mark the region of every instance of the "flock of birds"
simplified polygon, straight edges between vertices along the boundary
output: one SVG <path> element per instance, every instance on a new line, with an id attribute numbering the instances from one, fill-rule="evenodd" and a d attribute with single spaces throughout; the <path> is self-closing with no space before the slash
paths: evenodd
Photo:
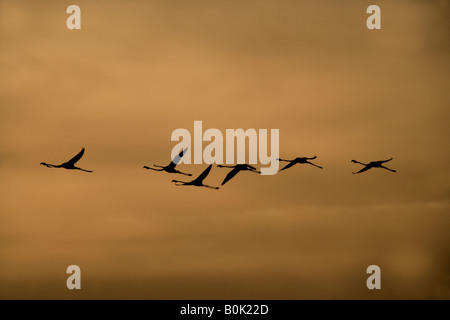
<path id="1" fill-rule="evenodd" d="M 145 166 L 142 168 L 157 171 L 164 171 L 170 173 L 192 176 L 192 174 L 179 171 L 175 168 L 185 153 L 187 149 L 183 149 L 167 166 L 153 165 L 153 167 Z M 215 189 L 219 189 L 219 187 L 210 186 L 203 183 L 204 180 L 208 175 L 213 167 L 211 163 L 198 177 L 193 180 L 189 181 L 171 180 L 177 186 L 193 186 L 210 188 Z M 221 185 L 223 185 L 233 178 L 241 171 L 248 171 L 256 173 L 261 173 L 254 167 L 247 164 L 239 164 L 235 165 L 216 165 L 220 168 L 233 168 L 226 176 Z M 94 172 L 74 166 L 82 157 L 85 151 L 84 147 L 80 152 L 68 161 L 58 165 L 50 164 L 43 162 L 39 163 L 49 168 L 61 168 L 75 170 L 79 170 L 87 172 Z M 357 163 L 364 166 L 362 169 L 356 172 L 351 172 L 354 174 L 361 173 L 373 168 L 382 168 L 393 172 L 397 171 L 386 167 L 383 164 L 392 160 L 393 158 L 386 160 L 374 161 L 367 163 L 363 163 L 355 160 L 351 160 L 352 163 Z M 324 168 L 309 161 L 317 158 L 317 156 L 312 157 L 298 157 L 292 160 L 280 159 L 280 157 L 276 160 L 289 163 L 280 170 L 281 171 L 285 170 L 297 164 L 309 164 L 321 169 Z"/>

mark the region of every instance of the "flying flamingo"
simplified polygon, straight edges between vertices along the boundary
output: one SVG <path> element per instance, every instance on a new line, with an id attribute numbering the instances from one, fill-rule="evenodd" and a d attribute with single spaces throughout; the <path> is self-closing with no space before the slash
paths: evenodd
<path id="1" fill-rule="evenodd" d="M 212 166 L 213 165 L 209 165 L 197 178 L 189 182 L 187 182 L 176 180 L 172 180 L 172 182 L 174 182 L 176 186 L 190 186 L 205 187 L 215 189 L 220 189 L 217 187 L 215 187 L 203 184 L 203 181 L 207 176 L 211 170 Z"/>
<path id="2" fill-rule="evenodd" d="M 352 163 L 358 163 L 365 166 L 364 168 L 357 172 L 351 172 L 354 174 L 361 173 L 368 170 L 372 168 L 382 168 L 388 170 L 392 172 L 396 172 L 397 171 L 383 166 L 383 163 L 385 163 L 392 160 L 394 158 L 389 158 L 391 159 L 378 161 L 373 161 L 367 164 L 355 160 L 351 160 Z"/>
<path id="3" fill-rule="evenodd" d="M 165 171 L 169 173 L 176 173 L 189 176 L 192 176 L 192 174 L 186 173 L 181 172 L 175 169 L 175 168 L 185 153 L 187 149 L 187 148 L 183 150 L 172 160 L 172 161 L 169 165 L 165 166 L 155 165 L 153 166 L 161 169 L 152 168 L 147 166 L 144 166 L 143 168 L 156 171 Z"/>
<path id="4" fill-rule="evenodd" d="M 250 165 L 244 164 L 238 164 L 233 166 L 217 165 L 217 166 L 221 168 L 233 168 L 227 175 L 223 181 L 222 184 L 223 185 L 234 177 L 238 172 L 246 170 L 249 171 L 257 173 L 262 173 L 259 171 L 254 167 Z"/>
<path id="5" fill-rule="evenodd" d="M 298 157 L 292 160 L 287 160 L 278 158 L 277 160 L 282 161 L 289 162 L 289 164 L 288 164 L 279 171 L 281 171 L 289 168 L 295 165 L 296 164 L 308 164 L 312 165 L 321 169 L 323 169 L 323 167 L 319 166 L 308 161 L 308 160 L 312 160 L 317 158 L 317 156 L 315 156 L 310 158 L 306 157 Z"/>
<path id="6" fill-rule="evenodd" d="M 78 154 L 68 161 L 59 165 L 48 164 L 43 162 L 39 163 L 49 168 L 60 168 L 71 169 L 75 169 L 87 172 L 94 172 L 92 171 L 83 169 L 75 166 L 75 163 L 80 160 L 80 159 L 83 155 L 85 150 L 83 147 L 82 149 Z"/>

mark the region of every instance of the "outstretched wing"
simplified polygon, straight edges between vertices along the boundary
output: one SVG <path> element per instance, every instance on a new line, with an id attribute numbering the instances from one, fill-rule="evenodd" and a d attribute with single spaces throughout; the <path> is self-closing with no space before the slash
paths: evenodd
<path id="1" fill-rule="evenodd" d="M 174 158 L 169 166 L 171 166 L 175 167 L 179 162 L 184 155 L 188 149 L 188 148 L 183 149 L 185 150 L 181 150 L 179 154 L 175 157 Z"/>
<path id="2" fill-rule="evenodd" d="M 68 161 L 67 160 L 66 164 L 70 164 L 74 165 L 76 162 L 80 160 L 84 153 L 85 149 L 83 147 L 82 149 L 78 154 Z"/>
<path id="3" fill-rule="evenodd" d="M 382 163 L 388 162 L 392 160 L 393 160 L 392 156 L 390 159 L 386 160 L 379 161 Z"/>
<path id="4" fill-rule="evenodd" d="M 365 167 L 360 170 L 361 171 L 359 171 L 355 173 L 361 173 L 366 171 L 372 168 L 372 166 L 365 166 Z"/>
<path id="5" fill-rule="evenodd" d="M 196 181 L 194 182 L 199 182 L 201 183 L 207 176 L 211 170 L 212 166 L 212 164 L 208 166 L 208 168 L 203 171 L 193 182 Z"/>
<path id="6" fill-rule="evenodd" d="M 295 165 L 296 163 L 297 162 L 293 161 L 291 162 L 280 170 L 281 171 L 289 168 Z"/>
<path id="7" fill-rule="evenodd" d="M 222 185 L 223 185 L 234 177 L 240 170 L 240 169 L 235 167 L 235 168 L 230 171 L 225 178 L 222 183 Z"/>

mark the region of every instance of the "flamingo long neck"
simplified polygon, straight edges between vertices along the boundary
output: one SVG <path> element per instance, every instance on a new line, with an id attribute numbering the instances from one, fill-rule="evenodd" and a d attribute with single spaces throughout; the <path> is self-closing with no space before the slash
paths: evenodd
<path id="1" fill-rule="evenodd" d="M 45 165 L 51 167 L 55 168 L 59 168 L 63 166 L 61 165 L 57 165 L 44 163 Z"/>

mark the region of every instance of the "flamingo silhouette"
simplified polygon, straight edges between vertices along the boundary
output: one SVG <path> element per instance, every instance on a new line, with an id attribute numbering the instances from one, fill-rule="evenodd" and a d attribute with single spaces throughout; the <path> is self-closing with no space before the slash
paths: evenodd
<path id="1" fill-rule="evenodd" d="M 382 164 L 392 160 L 394 158 L 389 158 L 391 159 L 378 161 L 373 161 L 367 164 L 355 160 L 351 160 L 352 163 L 358 163 L 365 166 L 364 168 L 357 172 L 351 172 L 354 174 L 361 173 L 366 171 L 372 168 L 382 168 L 388 170 L 392 172 L 396 172 L 396 170 L 391 169 L 384 166 Z"/>
<path id="2" fill-rule="evenodd" d="M 174 182 L 176 186 L 190 186 L 205 187 L 215 189 L 220 189 L 217 187 L 215 187 L 208 185 L 203 184 L 203 181 L 207 176 L 211 170 L 212 166 L 213 165 L 209 165 L 197 178 L 189 182 L 187 182 L 176 180 L 172 180 L 172 182 Z"/>
<path id="3" fill-rule="evenodd" d="M 286 166 L 279 170 L 281 171 L 289 168 L 295 165 L 296 164 L 308 164 L 312 165 L 321 169 L 323 169 L 323 167 L 319 166 L 308 161 L 308 160 L 312 160 L 317 158 L 317 156 L 316 156 L 308 158 L 309 157 L 298 157 L 292 160 L 287 160 L 278 158 L 277 160 L 281 161 L 290 162 Z"/>
<path id="4" fill-rule="evenodd" d="M 44 162 L 39 163 L 49 168 L 57 168 L 74 169 L 83 171 L 88 172 L 94 172 L 90 170 L 86 170 L 75 166 L 75 163 L 79 161 L 83 155 L 85 150 L 83 147 L 82 150 L 76 155 L 73 158 L 66 162 L 59 165 L 48 164 Z"/>
<path id="5" fill-rule="evenodd" d="M 234 177 L 238 172 L 246 170 L 249 171 L 257 173 L 262 173 L 259 171 L 254 167 L 250 165 L 246 164 L 236 164 L 238 165 L 231 166 L 221 165 L 217 165 L 218 167 L 223 168 L 233 168 L 227 175 L 223 181 L 221 185 L 223 185 Z"/>
<path id="6" fill-rule="evenodd" d="M 169 173 L 176 173 L 189 176 L 192 176 L 192 174 L 186 173 L 184 173 L 175 169 L 175 168 L 187 150 L 187 148 L 183 150 L 172 160 L 172 161 L 169 165 L 165 166 L 155 165 L 153 166 L 161 169 L 152 168 L 147 166 L 144 166 L 143 168 L 156 171 L 165 171 Z"/>

